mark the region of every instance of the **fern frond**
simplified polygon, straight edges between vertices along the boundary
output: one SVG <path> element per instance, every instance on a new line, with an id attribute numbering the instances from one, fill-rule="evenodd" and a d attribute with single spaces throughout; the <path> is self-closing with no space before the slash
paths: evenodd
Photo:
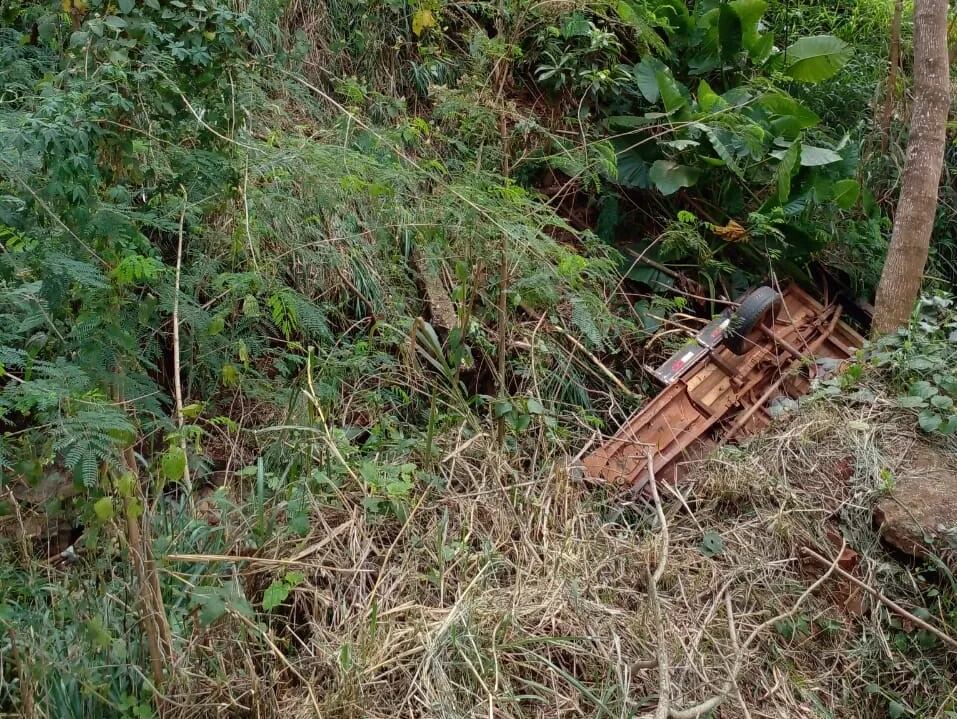
<path id="1" fill-rule="evenodd" d="M 294 310 L 299 330 L 311 341 L 320 342 L 330 342 L 333 337 L 325 313 L 321 307 L 300 293 L 293 291 L 285 293 L 287 302 Z"/>
<path id="2" fill-rule="evenodd" d="M 94 403 L 70 416 L 63 416 L 53 431 L 53 450 L 63 454 L 65 464 L 70 467 L 76 477 L 80 477 L 86 487 L 91 487 L 96 484 L 101 466 L 119 467 L 119 454 L 122 444 L 130 442 L 135 429 L 124 413 L 112 405 Z"/>
<path id="3" fill-rule="evenodd" d="M 597 348 L 602 346 L 603 340 L 603 334 L 596 323 L 594 315 L 583 298 L 574 295 L 571 299 L 572 312 L 571 318 L 574 325 L 587 339 L 590 345 Z"/>
<path id="4" fill-rule="evenodd" d="M 70 257 L 59 252 L 49 252 L 44 257 L 44 262 L 47 270 L 60 275 L 70 282 L 93 289 L 104 289 L 108 287 L 108 279 L 96 265 Z"/>

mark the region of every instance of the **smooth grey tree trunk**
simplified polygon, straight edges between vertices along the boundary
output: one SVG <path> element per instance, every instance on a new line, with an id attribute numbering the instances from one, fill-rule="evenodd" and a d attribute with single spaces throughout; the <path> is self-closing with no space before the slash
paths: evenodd
<path id="1" fill-rule="evenodd" d="M 948 0 L 916 0 L 914 19 L 914 69 L 915 91 L 906 158 L 891 240 L 877 293 L 872 331 L 875 336 L 888 333 L 907 323 L 919 296 L 935 218 L 946 137 L 946 125 L 949 107 L 949 63 L 947 37 Z"/>

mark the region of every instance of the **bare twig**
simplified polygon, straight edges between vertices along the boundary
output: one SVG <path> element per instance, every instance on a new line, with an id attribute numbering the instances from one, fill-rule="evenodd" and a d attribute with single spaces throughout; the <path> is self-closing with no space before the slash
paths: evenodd
<path id="1" fill-rule="evenodd" d="M 445 456 L 441 460 L 441 464 L 449 463 L 449 461 L 462 454 L 473 444 L 486 436 L 482 433 L 478 433 L 464 442 L 458 445 Z"/>
<path id="2" fill-rule="evenodd" d="M 306 378 L 308 389 L 303 391 L 313 406 L 322 425 L 323 433 L 330 450 L 359 488 L 364 490 L 364 485 L 343 456 L 332 434 L 313 384 L 312 373 L 312 352 L 309 352 L 307 358 Z"/>
<path id="3" fill-rule="evenodd" d="M 816 563 L 823 566 L 833 565 L 836 573 L 872 596 L 898 615 L 908 620 L 914 624 L 931 633 L 953 649 L 957 649 L 957 641 L 946 633 L 910 612 L 840 567 L 836 566 L 837 558 L 832 562 L 809 548 L 805 547 L 801 549 L 805 555 Z M 840 558 L 842 552 L 838 552 L 837 557 Z"/>
<path id="4" fill-rule="evenodd" d="M 353 527 L 355 523 L 354 519 L 350 519 L 338 526 L 334 529 L 322 539 L 298 552 L 291 559 L 291 561 L 302 561 L 307 557 L 315 553 L 328 544 L 338 535 Z"/>
<path id="5" fill-rule="evenodd" d="M 733 649 L 736 655 L 740 651 L 731 595 L 729 592 L 725 591 L 724 596 L 729 633 Z M 745 719 L 751 719 L 751 715 L 747 705 L 735 678 L 735 693 Z"/>
<path id="6" fill-rule="evenodd" d="M 895 0 L 891 32 L 889 64 L 884 103 L 881 121 L 881 147 L 882 153 L 886 153 L 889 145 L 890 130 L 896 93 L 897 77 L 900 61 L 901 27 L 903 7 L 903 0 Z"/>
<path id="7" fill-rule="evenodd" d="M 332 565 L 321 565 L 314 562 L 309 562 L 298 559 L 284 559 L 235 555 L 213 554 L 193 554 L 184 553 L 164 555 L 166 560 L 172 562 L 207 563 L 227 562 L 232 563 L 242 563 L 267 567 L 306 567 L 311 569 L 355 574 L 360 573 L 371 573 L 372 569 L 366 569 L 346 567 L 340 567 Z"/>
<path id="8" fill-rule="evenodd" d="M 546 323 L 546 329 L 554 331 L 567 338 L 573 346 L 587 356 L 602 373 L 626 395 L 633 399 L 643 399 L 627 387 L 620 378 L 619 378 L 575 337 L 563 328 L 551 323 Z M 529 315 L 540 321 L 542 320 L 542 316 L 527 306 L 523 304 L 522 307 Z"/>
<path id="9" fill-rule="evenodd" d="M 506 377 L 506 353 L 508 333 L 507 329 L 508 325 L 507 299 L 508 283 L 508 260 L 507 256 L 508 238 L 507 233 L 502 232 L 501 237 L 501 248 L 498 306 L 498 345 L 497 349 L 498 389 L 499 398 L 502 402 L 507 394 Z M 498 416 L 497 437 L 500 446 L 504 443 L 505 429 L 505 414 Z"/>
<path id="10" fill-rule="evenodd" d="M 248 153 L 247 152 L 244 171 L 243 190 L 244 220 L 246 237 L 254 269 L 259 273 L 259 268 L 251 231 L 248 195 L 249 163 Z"/>
<path id="11" fill-rule="evenodd" d="M 549 328 L 566 337 L 575 347 L 586 355 L 604 375 L 610 379 L 625 395 L 633 399 L 639 400 L 643 399 L 630 389 L 603 363 L 591 352 L 574 336 L 562 328 L 555 325 L 550 325 Z"/>
<path id="12" fill-rule="evenodd" d="M 158 687 L 163 687 L 165 667 L 171 651 L 171 634 L 159 585 L 157 569 L 148 538 L 144 536 L 145 521 L 141 524 L 143 517 L 137 504 L 140 499 L 129 492 L 117 491 L 123 505 L 127 533 L 126 537 L 132 563 L 139 582 L 144 611 L 141 620 L 149 652 L 153 682 Z M 135 478 L 130 491 L 141 493 L 132 446 L 127 448 L 124 453 L 127 471 Z"/>
<path id="13" fill-rule="evenodd" d="M 28 566 L 30 562 L 30 552 L 28 546 L 25 526 L 23 520 L 20 505 L 11 487 L 7 487 L 8 498 L 13 509 L 19 530 L 17 538 L 22 561 L 24 567 Z"/>

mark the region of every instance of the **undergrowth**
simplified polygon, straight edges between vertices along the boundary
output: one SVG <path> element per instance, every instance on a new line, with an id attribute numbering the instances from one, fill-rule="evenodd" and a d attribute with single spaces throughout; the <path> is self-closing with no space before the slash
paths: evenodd
<path id="1" fill-rule="evenodd" d="M 664 495 L 672 555 L 658 592 L 667 622 L 664 642 L 654 625 L 646 574 L 661 552 L 661 527 L 652 508 L 583 483 L 576 461 L 653 391 L 640 367 L 677 343 L 676 321 L 736 294 L 769 272 L 801 274 L 821 258 L 866 293 L 881 265 L 902 122 L 886 159 L 877 159 L 869 103 L 878 96 L 886 12 L 868 0 L 848 14 L 809 0 L 791 15 L 762 1 L 506 3 L 48 0 L 0 3 L 0 713 L 32 717 L 357 716 L 637 716 L 658 702 L 658 679 L 648 663 L 663 646 L 672 654 L 674 704 L 699 701 L 722 684 L 735 651 L 731 614 L 741 635 L 798 598 L 808 581 L 792 557 L 803 543 L 823 547 L 825 523 L 836 516 L 882 590 L 953 625 L 952 597 L 894 566 L 876 544 L 866 516 L 905 431 L 882 400 L 888 426 L 838 441 L 826 433 L 863 409 L 818 404 L 763 444 L 717 455 L 686 495 Z M 783 716 L 907 716 L 949 716 L 951 665 L 939 646 L 894 627 L 880 606 L 849 617 L 826 591 L 761 635 L 725 708 L 770 705 Z M 952 423 L 937 374 L 912 364 L 915 343 L 943 343 L 950 318 L 929 329 L 916 323 L 891 351 L 906 373 L 887 380 L 934 408 L 939 435 Z M 945 282 L 953 270 L 953 218 L 945 195 L 933 272 Z M 853 456 L 854 481 L 833 486 L 824 465 Z M 812 463 L 808 442 L 834 442 Z M 810 38 L 828 58 L 801 57 Z"/>

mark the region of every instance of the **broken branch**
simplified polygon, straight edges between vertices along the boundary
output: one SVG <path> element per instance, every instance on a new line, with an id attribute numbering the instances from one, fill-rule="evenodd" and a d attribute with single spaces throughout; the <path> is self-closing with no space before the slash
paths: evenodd
<path id="1" fill-rule="evenodd" d="M 957 649 L 957 640 L 942 631 L 929 623 L 913 614 L 879 592 L 836 565 L 837 559 L 832 562 L 809 548 L 805 547 L 801 550 L 807 557 L 819 565 L 826 566 L 832 565 L 837 573 L 842 577 L 869 594 L 901 617 L 905 618 L 914 624 L 931 633 L 953 649 Z M 836 555 L 840 558 L 841 552 Z"/>
<path id="2" fill-rule="evenodd" d="M 666 569 L 668 557 L 669 535 L 667 521 L 661 503 L 654 472 L 654 452 L 649 448 L 646 452 L 650 486 L 656 512 L 661 529 L 662 547 L 655 570 L 650 576 L 648 587 L 649 598 L 651 602 L 655 626 L 657 663 L 659 675 L 659 697 L 654 719 L 668 719 L 670 708 L 670 675 L 669 660 L 661 614 L 661 608 L 657 590 L 658 584 Z"/>

